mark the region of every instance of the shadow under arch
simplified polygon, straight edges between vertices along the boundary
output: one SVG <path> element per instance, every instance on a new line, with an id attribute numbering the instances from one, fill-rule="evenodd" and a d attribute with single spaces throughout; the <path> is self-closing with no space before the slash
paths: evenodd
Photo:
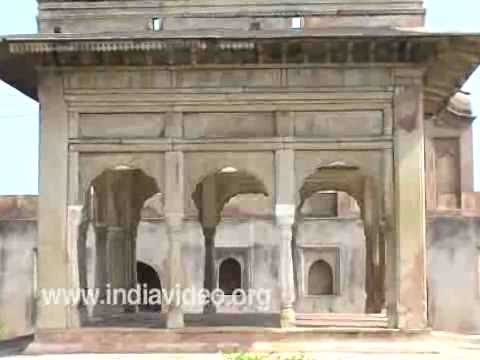
<path id="1" fill-rule="evenodd" d="M 137 278 L 137 282 L 141 287 L 142 291 L 140 293 L 139 306 L 141 311 L 152 312 L 162 312 L 162 305 L 157 303 L 151 304 L 149 303 L 150 299 L 150 295 L 152 291 L 158 292 L 160 295 L 162 290 L 162 286 L 160 276 L 154 268 L 150 265 L 145 262 L 141 261 L 136 261 Z M 148 297 L 144 298 L 144 290 L 147 290 L 146 296 Z"/>
<path id="2" fill-rule="evenodd" d="M 221 214 L 224 207 L 232 198 L 238 195 L 253 194 L 261 194 L 268 198 L 270 195 L 264 183 L 255 175 L 246 170 L 238 169 L 229 165 L 227 165 L 222 168 L 211 173 L 202 178 L 196 185 L 192 194 L 192 198 L 198 211 L 198 216 L 203 232 L 205 244 L 204 288 L 212 292 L 216 285 L 215 272 L 215 236 L 217 227 L 221 220 Z M 204 309 L 204 313 L 211 313 L 216 311 L 212 304 L 208 303 Z"/>
<path id="3" fill-rule="evenodd" d="M 356 200 L 360 209 L 362 219 L 364 224 L 366 252 L 366 269 L 365 288 L 367 297 L 365 308 L 365 313 L 381 313 L 385 305 L 385 289 L 386 247 L 385 242 L 380 233 L 381 207 L 379 189 L 375 179 L 362 171 L 359 167 L 342 164 L 333 164 L 329 166 L 319 167 L 305 179 L 299 191 L 299 202 L 296 209 L 297 220 L 306 200 L 314 194 L 323 191 L 338 191 L 345 192 Z M 292 251 L 296 248 L 296 236 L 298 229 L 294 224 L 293 231 Z M 298 259 L 294 258 L 295 267 L 298 263 Z M 298 295 L 298 284 L 296 280 L 296 287 Z"/>

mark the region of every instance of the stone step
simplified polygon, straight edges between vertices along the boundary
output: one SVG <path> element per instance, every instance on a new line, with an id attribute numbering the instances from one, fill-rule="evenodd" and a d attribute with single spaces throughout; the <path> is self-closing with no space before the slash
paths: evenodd
<path id="1" fill-rule="evenodd" d="M 309 314 L 304 313 L 302 314 L 296 314 L 296 320 L 295 324 L 298 326 L 319 327 L 340 327 L 363 328 L 387 328 L 389 324 L 388 318 L 382 314 L 328 314 L 317 314 L 319 313 Z"/>

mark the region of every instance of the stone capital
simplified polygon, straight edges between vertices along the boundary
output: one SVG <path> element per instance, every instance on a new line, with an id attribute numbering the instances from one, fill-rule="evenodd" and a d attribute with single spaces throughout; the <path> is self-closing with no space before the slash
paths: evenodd
<path id="1" fill-rule="evenodd" d="M 165 216 L 166 223 L 168 227 L 176 229 L 176 228 L 180 228 L 183 224 L 184 217 L 184 213 L 166 213 Z"/>
<path id="2" fill-rule="evenodd" d="M 275 214 L 277 225 L 282 226 L 290 226 L 294 224 L 295 220 L 295 205 L 291 204 L 277 204 L 275 207 Z"/>

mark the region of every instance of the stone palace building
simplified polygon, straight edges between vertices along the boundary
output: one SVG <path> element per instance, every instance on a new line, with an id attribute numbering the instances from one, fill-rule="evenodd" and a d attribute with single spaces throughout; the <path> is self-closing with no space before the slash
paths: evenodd
<path id="1" fill-rule="evenodd" d="M 9 336 L 95 327 L 159 327 L 173 330 L 191 326 L 332 327 L 396 329 L 405 332 L 433 329 L 480 333 L 480 196 L 473 191 L 472 113 L 469 96 L 459 91 L 480 60 L 480 37 L 474 34 L 432 33 L 424 29 L 425 11 L 421 0 L 307 0 L 302 2 L 263 0 L 136 0 L 114 1 L 39 0 L 38 34 L 0 37 L 0 78 L 40 103 L 40 175 L 38 207 L 36 197 L 4 197 L 0 202 L 0 321 Z M 105 297 L 106 287 L 133 289 L 139 283 L 158 289 L 187 288 L 222 289 L 231 299 L 236 289 L 268 289 L 273 295 L 267 304 L 212 306 L 175 303 L 161 306 L 88 306 L 80 301 L 74 304 L 39 304 L 42 289 L 98 288 Z"/>

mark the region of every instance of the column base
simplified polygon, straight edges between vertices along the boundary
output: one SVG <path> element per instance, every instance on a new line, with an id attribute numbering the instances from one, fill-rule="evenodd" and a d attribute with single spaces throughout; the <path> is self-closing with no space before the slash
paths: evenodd
<path id="1" fill-rule="evenodd" d="M 280 327 L 283 328 L 288 328 L 295 327 L 296 315 L 294 309 L 290 307 L 291 308 L 285 308 L 280 311 Z"/>
<path id="2" fill-rule="evenodd" d="M 184 316 L 183 312 L 181 308 L 175 308 L 173 309 L 169 309 L 167 316 L 166 328 L 169 329 L 181 329 L 185 327 L 184 320 Z"/>
<path id="3" fill-rule="evenodd" d="M 213 303 L 209 303 L 205 305 L 203 310 L 203 314 L 208 315 L 212 314 L 216 314 L 217 312 L 217 310 L 214 304 Z"/>
<path id="4" fill-rule="evenodd" d="M 70 306 L 68 310 L 68 328 L 80 328 L 81 326 L 82 321 L 81 321 L 84 308 L 83 306 L 73 305 L 75 306 Z"/>
<path id="5" fill-rule="evenodd" d="M 139 307 L 135 305 L 124 305 L 123 310 L 124 313 L 137 313 L 139 311 Z"/>

